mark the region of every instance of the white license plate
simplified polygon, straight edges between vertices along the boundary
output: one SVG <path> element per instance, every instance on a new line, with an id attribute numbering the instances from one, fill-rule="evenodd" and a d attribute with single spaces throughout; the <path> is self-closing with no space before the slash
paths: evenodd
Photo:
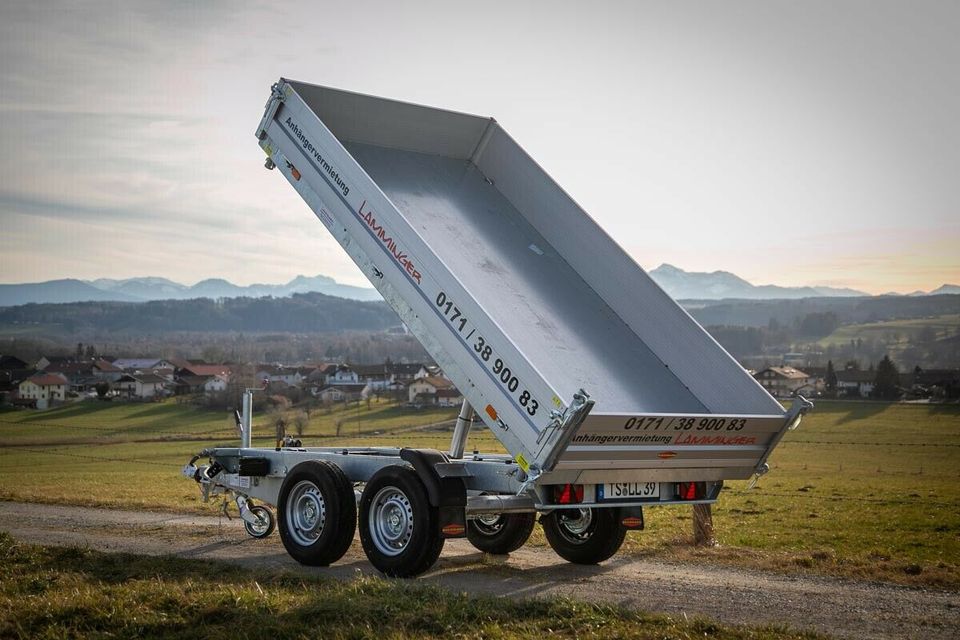
<path id="1" fill-rule="evenodd" d="M 653 482 L 624 482 L 620 483 L 606 483 L 597 485 L 597 501 L 626 501 L 659 498 L 660 494 L 660 487 L 659 483 Z"/>

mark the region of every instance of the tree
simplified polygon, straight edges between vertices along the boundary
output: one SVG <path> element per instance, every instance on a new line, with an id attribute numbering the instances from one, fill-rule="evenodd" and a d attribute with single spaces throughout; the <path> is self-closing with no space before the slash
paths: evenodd
<path id="1" fill-rule="evenodd" d="M 309 421 L 309 417 L 307 413 L 303 411 L 301 411 L 294 415 L 293 422 L 295 431 L 297 435 L 302 437 Z"/>
<path id="2" fill-rule="evenodd" d="M 828 395 L 835 395 L 837 388 L 838 380 L 832 360 L 828 360 L 825 377 L 825 385 Z"/>
<path id="3" fill-rule="evenodd" d="M 889 355 L 885 355 L 876 368 L 876 375 L 873 389 L 870 396 L 877 399 L 894 400 L 900 397 L 900 381 L 899 372 L 897 367 L 890 358 Z"/>
<path id="4" fill-rule="evenodd" d="M 100 381 L 95 386 L 95 390 L 98 396 L 98 398 L 102 399 L 106 397 L 108 392 L 110 391 L 110 387 L 109 383 L 105 381 Z"/>

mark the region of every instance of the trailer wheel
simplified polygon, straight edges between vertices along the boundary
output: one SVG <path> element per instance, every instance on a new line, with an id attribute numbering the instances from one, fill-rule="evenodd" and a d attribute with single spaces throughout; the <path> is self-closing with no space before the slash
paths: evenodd
<path id="1" fill-rule="evenodd" d="M 393 465 L 381 469 L 368 481 L 361 497 L 359 508 L 360 536 L 363 548 L 372 565 L 389 577 L 413 577 L 426 571 L 437 561 L 444 543 L 439 527 L 438 509 L 430 505 L 425 487 L 414 470 L 408 467 Z"/>
<path id="2" fill-rule="evenodd" d="M 524 545 L 531 534 L 536 522 L 536 515 L 533 511 L 529 513 L 497 514 L 481 515 L 467 522 L 467 536 L 472 545 L 480 551 L 493 554 L 508 554 L 518 549 Z"/>
<path id="3" fill-rule="evenodd" d="M 271 510 L 266 507 L 260 505 L 256 505 L 249 508 L 250 513 L 259 519 L 259 523 L 251 523 L 244 520 L 244 527 L 247 533 L 252 537 L 258 539 L 262 539 L 271 535 L 275 529 L 276 525 L 276 520 Z"/>
<path id="4" fill-rule="evenodd" d="M 557 554 L 570 562 L 578 564 L 596 564 L 608 559 L 616 553 L 625 539 L 626 529 L 619 523 L 618 508 L 606 508 L 602 509 L 585 508 L 555 510 L 543 516 L 541 521 L 547 541 Z"/>
<path id="5" fill-rule="evenodd" d="M 352 485 L 342 470 L 337 466 L 325 461 L 306 461 L 295 466 L 284 481 L 279 494 L 278 506 L 280 538 L 289 555 L 302 564 L 313 566 L 326 566 L 340 559 L 346 552 L 352 542 L 356 526 L 356 504 Z"/>

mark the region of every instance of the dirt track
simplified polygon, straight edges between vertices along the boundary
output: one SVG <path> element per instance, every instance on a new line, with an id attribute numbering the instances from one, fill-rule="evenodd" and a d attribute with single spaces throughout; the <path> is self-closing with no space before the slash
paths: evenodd
<path id="1" fill-rule="evenodd" d="M 617 558 L 593 568 L 566 564 L 547 549 L 525 548 L 506 559 L 485 557 L 464 540 L 448 541 L 437 567 L 419 580 L 457 591 L 503 595 L 518 598 L 553 595 L 626 606 L 675 615 L 703 615 L 722 622 L 736 624 L 780 624 L 842 637 L 861 638 L 960 638 L 960 594 L 830 578 L 791 576 L 718 567 Z M 237 520 L 229 521 L 211 517 L 0 502 L 0 528 L 21 540 L 39 544 L 80 545 L 103 551 L 222 560 L 250 567 L 284 568 L 345 579 L 361 574 L 375 574 L 356 541 L 346 556 L 332 568 L 318 569 L 299 566 L 287 556 L 276 534 L 261 542 L 247 537 Z"/>

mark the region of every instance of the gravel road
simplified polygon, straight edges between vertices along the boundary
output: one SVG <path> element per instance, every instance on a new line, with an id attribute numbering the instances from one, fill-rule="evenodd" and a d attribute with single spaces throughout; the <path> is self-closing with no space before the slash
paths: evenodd
<path id="1" fill-rule="evenodd" d="M 525 548 L 507 558 L 484 556 L 462 539 L 447 542 L 439 564 L 418 580 L 458 591 L 522 598 L 556 595 L 677 615 L 701 615 L 729 624 L 778 624 L 801 630 L 813 630 L 836 637 L 863 638 L 960 638 L 960 594 L 843 579 L 785 575 L 704 565 L 666 563 L 644 559 L 617 558 L 592 568 L 565 563 L 546 548 Z M 348 580 L 359 574 L 377 574 L 365 559 L 357 539 L 342 561 L 329 568 L 302 568 L 287 556 L 276 534 L 261 542 L 247 537 L 238 521 L 204 516 L 0 502 L 0 528 L 22 541 L 48 545 L 79 545 L 102 551 L 221 560 L 253 568 L 280 568 Z"/>

